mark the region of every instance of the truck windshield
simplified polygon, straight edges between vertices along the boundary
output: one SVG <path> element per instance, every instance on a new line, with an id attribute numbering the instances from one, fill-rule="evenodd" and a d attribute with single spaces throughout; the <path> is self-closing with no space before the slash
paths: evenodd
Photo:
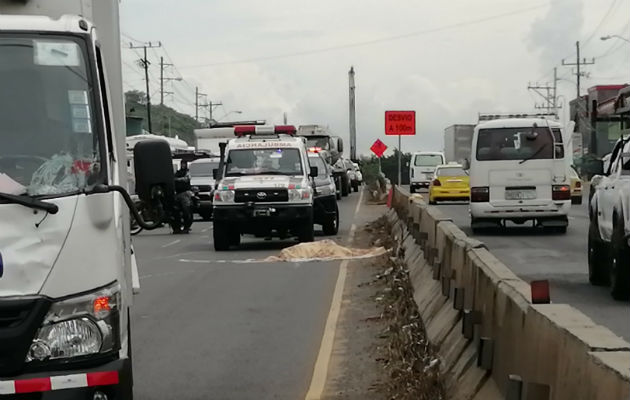
<path id="1" fill-rule="evenodd" d="M 414 166 L 430 167 L 434 167 L 443 164 L 443 157 L 438 154 L 424 154 L 422 155 L 416 155 L 414 161 Z"/>
<path id="2" fill-rule="evenodd" d="M 299 150 L 294 148 L 272 148 L 270 149 L 259 149 L 233 150 L 229 152 L 226 165 L 226 176 L 257 175 L 271 174 L 280 175 L 303 175 L 302 163 Z"/>
<path id="3" fill-rule="evenodd" d="M 92 89 L 86 63 L 86 51 L 84 43 L 79 40 L 56 37 L 12 35 L 0 35 L 0 192 L 34 196 L 56 196 L 75 193 L 98 181 L 100 174 L 99 142 L 96 128 Z"/>
<path id="4" fill-rule="evenodd" d="M 554 159 L 554 140 L 548 127 L 524 127 L 522 128 L 507 128 L 483 129 L 479 131 L 478 138 L 476 156 L 479 161 L 501 161 L 515 160 L 520 161 L 534 159 Z"/>
<path id="5" fill-rule="evenodd" d="M 213 177 L 213 170 L 219 168 L 219 162 L 217 161 L 215 162 L 202 162 L 198 163 L 192 162 L 194 163 L 189 164 L 189 172 L 191 177 Z"/>

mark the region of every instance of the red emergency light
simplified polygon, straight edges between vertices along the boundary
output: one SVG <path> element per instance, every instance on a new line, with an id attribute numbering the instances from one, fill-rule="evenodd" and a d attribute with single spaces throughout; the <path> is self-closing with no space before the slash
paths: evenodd
<path id="1" fill-rule="evenodd" d="M 295 135 L 297 131 L 296 127 L 292 125 L 277 125 L 272 127 L 270 126 L 241 125 L 240 125 L 234 127 L 234 132 L 235 136 L 240 137 L 247 135 L 253 135 L 258 134 L 262 135 L 269 134 L 282 134 Z"/>
<path id="2" fill-rule="evenodd" d="M 250 134 L 255 134 L 257 128 L 253 125 L 240 125 L 234 127 L 234 134 L 239 137 Z"/>
<path id="3" fill-rule="evenodd" d="M 322 151 L 322 148 L 320 147 L 309 147 L 308 150 L 309 152 L 314 153 L 318 153 Z"/>
<path id="4" fill-rule="evenodd" d="M 282 134 L 295 135 L 297 131 L 296 127 L 292 125 L 276 125 L 275 128 L 275 133 L 278 134 Z"/>

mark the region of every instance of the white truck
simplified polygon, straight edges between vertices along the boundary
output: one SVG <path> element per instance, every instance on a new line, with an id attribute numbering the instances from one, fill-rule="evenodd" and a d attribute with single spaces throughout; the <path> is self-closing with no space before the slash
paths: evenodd
<path id="1" fill-rule="evenodd" d="M 133 294 L 139 287 L 130 241 L 128 205 L 132 204 L 126 189 L 125 123 L 122 86 L 118 0 L 0 0 L 0 220 L 2 224 L 0 231 L 0 397 L 50 399 L 133 399 L 130 312 Z"/>
<path id="2" fill-rule="evenodd" d="M 444 129 L 444 153 L 447 162 L 463 163 L 471 158 L 472 143 L 475 125 L 469 124 L 455 124 Z"/>
<path id="3" fill-rule="evenodd" d="M 612 297 L 617 300 L 628 300 L 630 296 L 630 150 L 630 138 L 617 141 L 611 155 L 610 162 L 604 176 L 597 180 L 590 203 L 590 221 L 588 237 L 588 262 L 589 282 L 594 285 L 609 285 Z"/>
<path id="4" fill-rule="evenodd" d="M 308 160 L 305 139 L 295 137 L 296 128 L 292 126 L 238 126 L 234 128 L 237 138 L 233 139 L 222 149 L 217 188 L 214 195 L 213 224 L 214 249 L 218 251 L 223 251 L 240 244 L 241 234 L 252 234 L 258 237 L 270 238 L 274 236 L 282 238 L 297 237 L 300 242 L 310 242 L 314 240 L 314 231 L 313 188 L 311 180 L 319 175 L 316 167 L 311 168 Z"/>

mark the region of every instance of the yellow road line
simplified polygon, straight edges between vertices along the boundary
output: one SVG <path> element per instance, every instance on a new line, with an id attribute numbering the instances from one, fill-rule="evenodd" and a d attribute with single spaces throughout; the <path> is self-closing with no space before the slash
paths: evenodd
<path id="1" fill-rule="evenodd" d="M 344 260 L 340 266 L 331 304 L 324 331 L 319 351 L 310 385 L 304 400 L 317 400 L 321 398 L 325 387 L 328 370 L 332 352 L 338 319 L 341 307 L 341 303 L 344 289 L 347 272 L 348 260 Z M 363 191 L 361 191 L 353 218 L 354 220 L 359 212 L 363 199 Z M 349 237 L 349 242 L 352 244 L 357 226 L 353 224 L 350 230 Z"/>

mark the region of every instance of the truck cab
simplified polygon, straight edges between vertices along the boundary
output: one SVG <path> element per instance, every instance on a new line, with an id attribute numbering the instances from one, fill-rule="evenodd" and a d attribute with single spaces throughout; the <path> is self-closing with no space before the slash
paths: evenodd
<path id="1" fill-rule="evenodd" d="M 125 130 L 120 53 L 120 37 L 117 0 L 79 1 L 44 0 L 16 1 L 0 0 L 0 165 L 0 343 L 0 395 L 48 399 L 92 398 L 133 399 L 130 324 L 129 312 L 134 289 L 138 289 L 137 271 L 132 260 L 128 211 L 122 197 L 107 189 L 110 185 L 126 187 Z"/>
<path id="2" fill-rule="evenodd" d="M 445 164 L 445 157 L 443 153 L 439 152 L 424 152 L 416 152 L 412 154 L 410 165 L 410 192 L 414 193 L 421 189 L 428 189 L 433 178 L 437 166 Z"/>
<path id="3" fill-rule="evenodd" d="M 282 238 L 297 237 L 300 242 L 314 241 L 313 188 L 310 179 L 318 176 L 317 167 L 311 168 L 308 160 L 305 140 L 295 136 L 296 129 L 292 126 L 235 126 L 234 131 L 237 138 L 230 140 L 223 150 L 222 159 L 217 186 L 214 196 L 214 246 L 217 251 L 227 250 L 232 246 L 239 246 L 242 234 L 252 234 L 258 237 L 270 238 L 274 236 Z"/>

